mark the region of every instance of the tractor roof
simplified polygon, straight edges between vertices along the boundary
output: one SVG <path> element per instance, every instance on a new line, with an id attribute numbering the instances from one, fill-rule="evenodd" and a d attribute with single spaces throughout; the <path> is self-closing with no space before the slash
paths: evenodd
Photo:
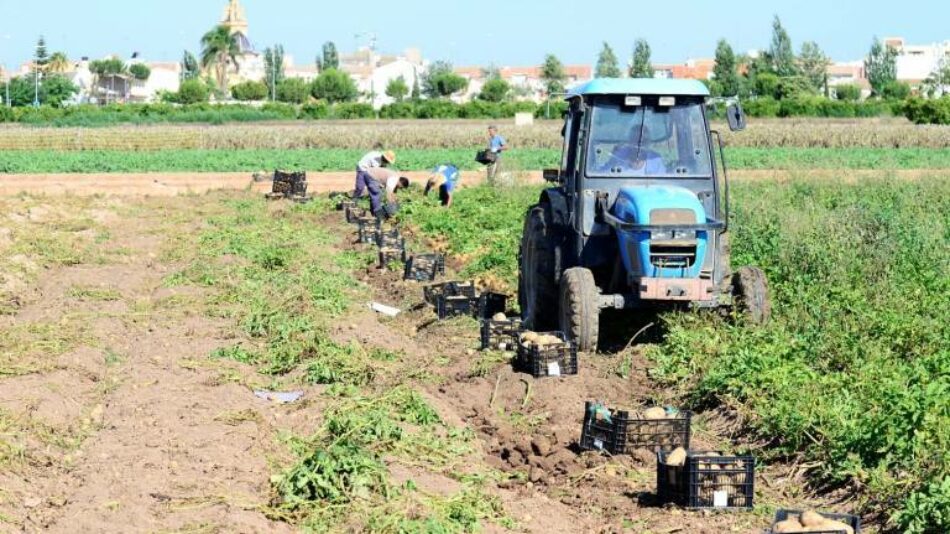
<path id="1" fill-rule="evenodd" d="M 700 96 L 705 97 L 709 96 L 709 90 L 700 80 L 684 79 L 626 78 L 597 78 L 569 90 L 568 98 L 576 96 L 599 95 L 649 95 L 672 96 Z"/>

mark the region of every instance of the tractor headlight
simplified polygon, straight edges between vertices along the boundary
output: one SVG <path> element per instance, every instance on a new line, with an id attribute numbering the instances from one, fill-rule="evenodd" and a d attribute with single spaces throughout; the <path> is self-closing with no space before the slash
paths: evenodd
<path id="1" fill-rule="evenodd" d="M 652 230 L 651 233 L 651 240 L 660 241 L 672 241 L 674 238 L 674 232 L 671 230 Z"/>
<path id="2" fill-rule="evenodd" d="M 690 242 L 696 240 L 696 232 L 691 230 L 681 230 L 669 229 L 667 230 L 655 230 L 651 231 L 651 240 L 671 242 L 675 241 Z"/>

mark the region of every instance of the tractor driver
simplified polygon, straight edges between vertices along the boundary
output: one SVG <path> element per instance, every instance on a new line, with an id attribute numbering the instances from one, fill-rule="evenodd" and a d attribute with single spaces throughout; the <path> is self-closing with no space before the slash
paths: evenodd
<path id="1" fill-rule="evenodd" d="M 610 157 L 600 170 L 604 172 L 610 172 L 616 168 L 620 173 L 647 176 L 654 175 L 663 175 L 668 172 L 665 162 L 660 154 L 646 147 L 651 137 L 649 127 L 645 125 L 635 125 L 632 130 L 630 143 L 618 144 L 614 149 Z"/>

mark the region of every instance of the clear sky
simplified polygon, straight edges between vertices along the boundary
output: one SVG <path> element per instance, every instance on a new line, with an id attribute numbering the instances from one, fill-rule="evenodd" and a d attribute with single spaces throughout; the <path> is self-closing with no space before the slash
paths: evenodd
<path id="1" fill-rule="evenodd" d="M 725 36 L 738 52 L 768 47 L 772 16 L 778 13 L 797 47 L 805 40 L 815 40 L 835 61 L 854 60 L 864 56 L 873 36 L 903 36 L 911 43 L 923 44 L 950 39 L 950 0 L 790 0 L 772 3 L 763 0 L 677 1 L 600 0 L 588 1 L 551 0 L 531 2 L 521 0 L 437 1 L 242 0 L 250 23 L 250 39 L 258 49 L 279 42 L 298 64 L 311 63 L 324 40 L 334 40 L 341 52 L 355 48 L 358 32 L 376 32 L 380 51 L 398 52 L 411 45 L 421 48 L 426 59 L 447 59 L 458 65 L 539 65 L 545 53 L 554 53 L 567 63 L 593 63 L 603 41 L 609 42 L 624 61 L 629 57 L 634 39 L 646 38 L 651 45 L 655 62 L 680 62 L 690 57 L 711 57 L 717 40 Z M 228 0 L 0 0 L 0 63 L 12 69 L 31 57 L 38 35 L 45 35 L 50 51 L 64 50 L 71 58 L 103 56 L 113 52 L 125 57 L 138 50 L 148 60 L 178 60 L 184 48 L 196 51 L 201 34 L 217 23 Z"/>

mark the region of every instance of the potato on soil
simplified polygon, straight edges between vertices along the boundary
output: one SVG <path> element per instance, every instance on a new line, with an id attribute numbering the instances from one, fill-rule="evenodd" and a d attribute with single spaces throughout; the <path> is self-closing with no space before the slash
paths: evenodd
<path id="1" fill-rule="evenodd" d="M 678 447 L 671 452 L 666 458 L 666 465 L 671 466 L 681 466 L 685 465 L 687 454 L 686 450 L 682 447 Z"/>
<path id="2" fill-rule="evenodd" d="M 824 523 L 827 519 L 819 514 L 813 511 L 809 510 L 802 513 L 800 519 L 801 524 L 807 527 L 814 526 L 818 526 Z"/>
<path id="3" fill-rule="evenodd" d="M 507 316 L 503 313 L 496 313 L 492 318 L 492 320 L 497 321 L 505 321 L 507 320 Z"/>
<path id="4" fill-rule="evenodd" d="M 773 534 L 803 532 L 804 526 L 795 519 L 786 519 L 775 524 L 772 530 Z"/>
<path id="5" fill-rule="evenodd" d="M 661 407 L 651 407 L 643 412 L 643 418 L 651 420 L 666 419 L 667 417 L 666 410 Z"/>

